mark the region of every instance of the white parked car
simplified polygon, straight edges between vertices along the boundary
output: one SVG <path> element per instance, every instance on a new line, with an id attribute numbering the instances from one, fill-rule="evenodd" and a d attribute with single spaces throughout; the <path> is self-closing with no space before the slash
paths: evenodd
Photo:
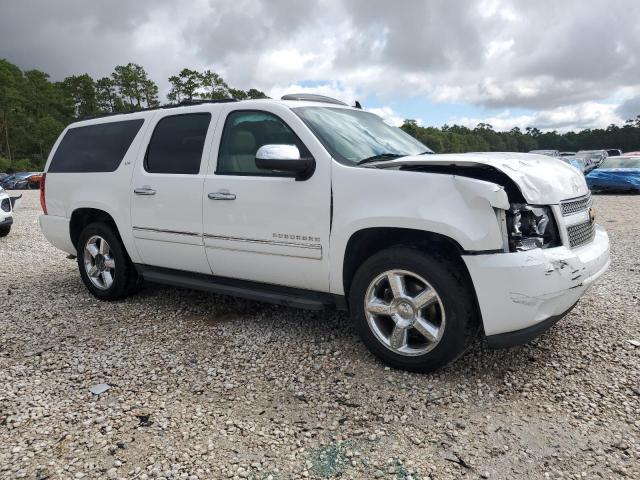
<path id="1" fill-rule="evenodd" d="M 531 150 L 533 151 L 529 151 L 529 153 L 542 155 L 554 157 L 561 157 L 561 153 L 557 150 Z"/>
<path id="2" fill-rule="evenodd" d="M 607 232 L 595 224 L 590 195 L 582 175 L 574 167 L 540 155 L 497 153 L 435 155 L 423 144 L 372 114 L 323 97 L 293 94 L 280 100 L 257 100 L 189 105 L 99 118 L 71 124 L 61 135 L 49 156 L 42 184 L 41 230 L 54 246 L 78 257 L 79 272 L 90 293 L 103 300 L 119 299 L 135 291 L 142 280 L 313 309 L 329 308 L 348 309 L 362 339 L 372 352 L 393 367 L 416 371 L 432 371 L 461 356 L 480 329 L 493 347 L 526 343 L 563 317 L 610 264 Z"/>
<path id="3" fill-rule="evenodd" d="M 601 165 L 608 156 L 607 150 L 581 150 L 576 153 L 575 157 L 581 159 L 585 166 L 585 173 L 587 173 Z"/>
<path id="4" fill-rule="evenodd" d="M 15 197 L 10 197 L 8 193 L 0 186 L 0 237 L 5 237 L 10 233 L 13 222 L 13 214 L 14 206 L 20 199 L 22 195 Z"/>

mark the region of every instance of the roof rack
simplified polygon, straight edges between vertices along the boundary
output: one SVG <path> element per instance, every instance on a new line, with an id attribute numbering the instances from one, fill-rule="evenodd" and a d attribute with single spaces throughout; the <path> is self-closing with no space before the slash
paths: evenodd
<path id="1" fill-rule="evenodd" d="M 209 104 L 224 103 L 237 102 L 238 100 L 234 98 L 227 99 L 200 99 L 184 100 L 178 103 L 161 105 L 157 107 L 140 108 L 136 110 L 121 112 L 107 112 L 99 114 L 86 116 L 79 119 L 76 121 L 81 121 L 107 117 L 117 115 L 123 115 L 155 110 L 176 108 L 186 106 L 192 106 L 204 104 Z"/>
<path id="2" fill-rule="evenodd" d="M 347 104 L 339 100 L 329 97 L 316 94 L 299 93 L 295 94 L 288 94 L 281 97 L 281 100 L 307 101 L 326 103 L 339 105 L 348 106 Z"/>
<path id="3" fill-rule="evenodd" d="M 234 98 L 229 98 L 227 99 L 200 99 L 184 100 L 176 104 L 167 104 L 160 107 L 164 109 L 167 108 L 175 108 L 183 106 L 190 106 L 202 104 L 209 104 L 224 103 L 237 102 L 238 100 Z"/>

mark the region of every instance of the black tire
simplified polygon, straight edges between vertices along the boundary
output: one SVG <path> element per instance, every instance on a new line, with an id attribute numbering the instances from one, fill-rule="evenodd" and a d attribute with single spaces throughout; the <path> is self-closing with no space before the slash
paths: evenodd
<path id="1" fill-rule="evenodd" d="M 407 247 L 392 247 L 373 255 L 360 266 L 353 279 L 349 294 L 350 311 L 353 322 L 362 340 L 371 352 L 390 367 L 415 372 L 428 372 L 436 370 L 459 358 L 468 348 L 477 334 L 480 323 L 473 288 L 459 263 L 442 257 L 427 254 L 417 248 Z M 444 330 L 440 338 L 432 349 L 423 354 L 408 356 L 392 350 L 377 337 L 367 319 L 365 303 L 368 288 L 381 274 L 391 270 L 402 270 L 416 274 L 429 283 L 441 298 L 436 307 L 439 311 L 442 304 L 445 317 Z"/>
<path id="2" fill-rule="evenodd" d="M 138 275 L 133 264 L 130 259 L 119 236 L 110 225 L 102 222 L 96 222 L 88 225 L 80 233 L 77 246 L 77 261 L 80 274 L 85 285 L 92 295 L 101 300 L 110 301 L 121 299 L 134 293 L 139 287 L 142 279 Z M 112 278 L 114 282 L 107 288 L 102 289 L 93 284 L 85 267 L 85 247 L 90 239 L 96 236 L 103 238 L 108 244 L 110 248 L 110 255 L 115 262 Z"/>
<path id="3" fill-rule="evenodd" d="M 0 239 L 1 237 L 5 237 L 10 233 L 11 229 L 11 226 L 8 226 L 4 227 L 0 227 Z"/>

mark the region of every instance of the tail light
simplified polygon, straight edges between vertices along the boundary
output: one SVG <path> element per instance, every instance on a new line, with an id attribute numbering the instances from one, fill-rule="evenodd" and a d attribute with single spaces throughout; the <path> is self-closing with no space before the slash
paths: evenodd
<path id="1" fill-rule="evenodd" d="M 46 173 L 43 173 L 40 182 L 40 201 L 42 209 L 45 215 L 47 214 L 46 200 L 45 193 L 45 185 Z"/>

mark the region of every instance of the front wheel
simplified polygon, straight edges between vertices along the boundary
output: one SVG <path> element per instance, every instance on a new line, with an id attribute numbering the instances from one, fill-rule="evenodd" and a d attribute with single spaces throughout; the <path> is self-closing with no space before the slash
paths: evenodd
<path id="1" fill-rule="evenodd" d="M 349 296 L 351 314 L 359 335 L 371 352 L 391 367 L 418 372 L 433 371 L 456 359 L 464 353 L 475 336 L 479 324 L 472 287 L 461 271 L 461 266 L 454 261 L 428 255 L 417 249 L 409 247 L 394 247 L 375 254 L 363 263 L 354 276 Z"/>
<path id="2" fill-rule="evenodd" d="M 1 237 L 5 237 L 10 233 L 11 229 L 11 226 L 8 226 L 4 227 L 0 227 L 0 239 Z"/>
<path id="3" fill-rule="evenodd" d="M 140 280 L 134 267 L 126 252 L 121 240 L 110 226 L 101 222 L 96 222 L 85 227 L 80 234 L 77 247 L 77 259 L 79 271 L 83 281 L 88 290 L 96 297 L 102 300 L 115 300 L 125 297 L 134 292 L 139 284 Z"/>

